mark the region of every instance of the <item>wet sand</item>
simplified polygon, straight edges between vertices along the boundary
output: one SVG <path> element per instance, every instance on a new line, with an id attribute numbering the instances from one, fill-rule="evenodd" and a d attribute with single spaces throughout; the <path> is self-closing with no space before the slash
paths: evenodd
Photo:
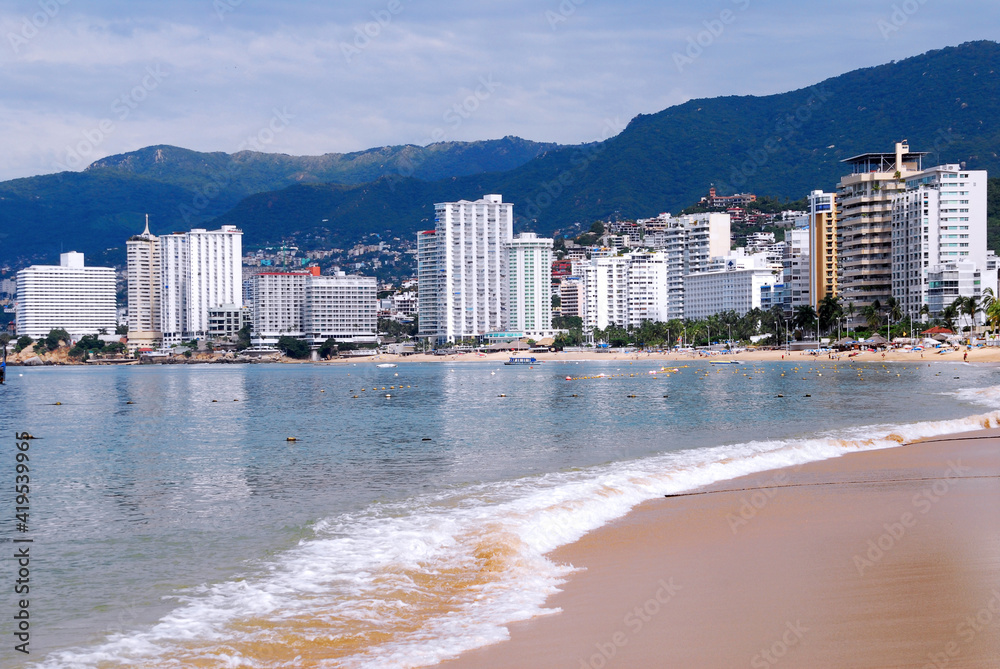
<path id="1" fill-rule="evenodd" d="M 581 568 L 548 603 L 562 612 L 510 626 L 511 640 L 475 651 L 441 665 L 444 669 L 658 667 L 915 667 L 919 668 L 1000 667 L 1000 439 L 999 428 L 867 452 L 722 482 L 698 491 L 707 493 L 655 500 L 640 506 L 625 518 L 551 554 L 554 560 Z"/>

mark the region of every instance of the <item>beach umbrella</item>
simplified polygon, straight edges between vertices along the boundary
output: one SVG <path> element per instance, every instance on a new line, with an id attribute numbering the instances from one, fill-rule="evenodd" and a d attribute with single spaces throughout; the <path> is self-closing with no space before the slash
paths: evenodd
<path id="1" fill-rule="evenodd" d="M 867 343 L 877 345 L 884 345 L 888 343 L 888 340 L 879 334 L 875 334 L 864 342 Z"/>

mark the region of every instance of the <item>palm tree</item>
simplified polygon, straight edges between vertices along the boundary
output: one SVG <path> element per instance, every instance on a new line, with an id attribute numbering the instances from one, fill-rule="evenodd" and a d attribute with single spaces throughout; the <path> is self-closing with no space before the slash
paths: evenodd
<path id="1" fill-rule="evenodd" d="M 969 317 L 970 321 L 971 334 L 975 335 L 975 315 L 982 310 L 979 304 L 979 297 L 973 296 L 960 297 L 955 301 L 960 304 L 957 305 L 960 313 Z"/>
<path id="2" fill-rule="evenodd" d="M 820 301 L 818 312 L 821 328 L 827 331 L 831 328 L 831 324 L 835 323 L 843 314 L 843 310 L 840 304 L 840 298 L 834 295 L 828 294 Z"/>
<path id="3" fill-rule="evenodd" d="M 800 305 L 795 308 L 793 316 L 793 321 L 797 328 L 804 330 L 810 329 L 812 325 L 817 319 L 817 314 L 815 309 L 810 305 Z"/>
<path id="4" fill-rule="evenodd" d="M 862 309 L 862 314 L 871 331 L 878 332 L 881 324 L 881 310 L 878 304 L 878 299 L 873 304 L 867 306 Z"/>
<path id="5" fill-rule="evenodd" d="M 955 304 L 949 304 L 943 308 L 940 314 L 940 318 L 944 324 L 944 327 L 953 332 L 955 331 L 955 320 L 959 314 Z"/>
<path id="6" fill-rule="evenodd" d="M 1000 325 L 1000 300 L 991 299 L 989 306 L 984 309 L 984 311 L 988 321 L 992 326 L 994 336 L 996 333 L 997 326 Z"/>

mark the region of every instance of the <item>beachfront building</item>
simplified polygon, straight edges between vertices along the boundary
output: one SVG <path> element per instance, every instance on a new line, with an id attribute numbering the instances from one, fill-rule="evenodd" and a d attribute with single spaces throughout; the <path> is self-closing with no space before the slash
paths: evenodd
<path id="1" fill-rule="evenodd" d="M 244 326 L 252 323 L 250 316 L 250 309 L 236 304 L 226 304 L 209 309 L 208 320 L 209 324 L 208 337 L 214 339 L 233 339 Z"/>
<path id="2" fill-rule="evenodd" d="M 83 253 L 70 252 L 61 254 L 59 266 L 36 265 L 20 270 L 17 274 L 16 322 L 18 335 L 26 335 L 36 339 L 47 336 L 50 330 L 61 328 L 66 330 L 74 340 L 89 334 L 99 334 L 102 329 L 108 334 L 113 334 L 116 327 L 116 285 L 114 268 L 85 266 Z"/>
<path id="3" fill-rule="evenodd" d="M 256 345 L 273 346 L 284 336 L 301 339 L 313 345 L 321 344 L 330 338 L 345 342 L 371 343 L 377 341 L 377 280 L 373 277 L 357 276 L 339 272 L 335 275 L 321 276 L 319 267 L 309 267 L 308 271 L 292 272 L 263 272 L 254 276 L 254 297 L 252 342 Z"/>
<path id="4" fill-rule="evenodd" d="M 553 238 L 538 238 L 535 233 L 523 233 L 504 244 L 504 253 L 507 259 L 509 289 L 508 306 L 508 330 L 524 332 L 525 336 L 536 339 L 555 335 L 552 329 L 552 283 L 551 274 Z"/>
<path id="5" fill-rule="evenodd" d="M 161 296 L 160 255 L 159 239 L 149 231 L 148 215 L 144 230 L 141 234 L 135 235 L 126 241 L 127 257 L 127 270 L 128 340 L 130 349 L 143 348 L 157 348 L 162 342 L 160 304 Z"/>
<path id="6" fill-rule="evenodd" d="M 255 345 L 274 346 L 282 335 L 297 338 L 304 338 L 305 332 L 303 313 L 306 296 L 305 291 L 307 277 L 319 273 L 320 268 L 316 267 L 307 272 L 264 272 L 256 274 L 253 278 L 254 285 L 253 290 L 254 298 L 252 340 Z"/>
<path id="7" fill-rule="evenodd" d="M 372 343 L 377 342 L 377 281 L 375 277 L 351 275 L 341 272 L 328 276 L 322 276 L 315 272 L 306 276 L 302 312 L 302 321 L 306 340 L 317 346 L 331 338 L 341 342 Z"/>
<path id="8" fill-rule="evenodd" d="M 983 278 L 987 270 L 987 175 L 985 171 L 966 170 L 954 164 L 930 168 L 909 176 L 905 183 L 905 191 L 895 197 L 892 207 L 892 295 L 897 299 L 904 314 L 918 317 L 923 306 L 928 306 L 931 316 L 938 316 L 943 308 L 957 297 L 982 297 Z"/>
<path id="9" fill-rule="evenodd" d="M 668 320 L 669 301 L 668 290 L 668 281 L 669 261 L 666 253 L 660 252 L 637 252 L 628 255 L 627 314 L 626 325 L 633 327 L 639 327 L 645 321 L 659 322 Z"/>
<path id="10" fill-rule="evenodd" d="M 826 193 L 821 190 L 815 190 L 808 195 L 809 267 L 809 282 L 808 303 L 818 311 L 820 305 L 827 296 L 837 296 L 837 225 L 836 194 Z"/>
<path id="11" fill-rule="evenodd" d="M 765 254 L 747 255 L 737 253 L 724 259 L 721 267 L 708 271 L 689 274 L 685 280 L 685 318 L 692 320 L 703 319 L 715 314 L 733 311 L 742 316 L 753 309 L 762 307 L 761 298 L 763 287 L 779 284 L 781 273 L 780 266 L 770 262 Z"/>
<path id="12" fill-rule="evenodd" d="M 837 191 L 838 212 L 836 221 L 837 287 L 842 303 L 854 316 L 850 323 L 855 326 L 863 324 L 863 309 L 877 301 L 884 306 L 892 293 L 892 210 L 894 198 L 905 189 L 905 181 L 922 170 L 923 153 L 910 151 L 907 142 L 896 143 L 894 153 L 866 153 L 844 160 L 851 169 L 851 173 L 841 178 Z"/>
<path id="13" fill-rule="evenodd" d="M 585 298 L 584 284 L 580 277 L 576 275 L 574 270 L 574 275 L 563 277 L 559 285 L 559 292 L 561 304 L 561 315 L 565 317 L 582 317 Z"/>
<path id="14" fill-rule="evenodd" d="M 657 217 L 658 231 L 646 235 L 644 242 L 648 248 L 665 253 L 667 268 L 667 310 L 664 320 L 684 317 L 685 289 L 685 277 L 692 273 L 706 271 L 710 268 L 712 258 L 727 256 L 730 252 L 731 238 L 731 220 L 729 214 L 715 213 L 703 213 L 688 216 L 672 217 L 665 214 Z"/>
<path id="15" fill-rule="evenodd" d="M 507 329 L 510 288 L 507 263 L 504 256 L 504 247 L 513 239 L 513 205 L 502 201 L 502 195 L 490 194 L 477 201 L 463 201 L 435 204 L 435 229 L 418 233 L 419 336 L 439 342 L 452 341 Z"/>
<path id="16" fill-rule="evenodd" d="M 797 307 L 812 304 L 810 288 L 811 284 L 811 270 L 812 266 L 810 251 L 812 233 L 808 217 L 802 217 L 796 221 L 794 229 L 786 231 L 785 256 L 782 261 L 783 274 L 781 298 L 778 302 L 787 316 L 791 317 Z M 772 301 L 772 307 L 776 301 Z"/>
<path id="17" fill-rule="evenodd" d="M 224 304 L 242 304 L 242 232 L 232 225 L 224 225 L 218 230 L 194 229 L 186 233 L 179 232 L 160 236 L 161 324 L 164 344 L 175 344 L 185 340 L 208 337 L 209 331 L 209 310 Z"/>

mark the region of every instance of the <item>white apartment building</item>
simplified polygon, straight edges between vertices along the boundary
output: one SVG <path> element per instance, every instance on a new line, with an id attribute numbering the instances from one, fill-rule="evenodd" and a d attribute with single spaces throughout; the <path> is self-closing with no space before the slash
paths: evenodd
<path id="1" fill-rule="evenodd" d="M 341 341 L 361 342 L 375 342 L 377 333 L 377 281 L 375 277 L 347 275 L 342 271 L 330 276 L 310 275 L 306 276 L 302 320 L 306 339 L 315 344 L 320 344 L 331 338 Z"/>
<path id="2" fill-rule="evenodd" d="M 808 217 L 803 217 L 796 222 L 796 227 L 786 232 L 786 253 L 783 262 L 783 278 L 784 290 L 782 296 L 781 306 L 786 314 L 791 315 L 797 307 L 812 304 L 810 289 L 811 279 L 811 268 L 810 249 L 812 234 Z"/>
<path id="3" fill-rule="evenodd" d="M 641 326 L 644 321 L 669 321 L 668 276 L 669 265 L 667 254 L 660 252 L 630 253 L 628 269 L 628 280 L 627 325 L 635 327 Z"/>
<path id="4" fill-rule="evenodd" d="M 303 314 L 306 297 L 305 290 L 307 277 L 313 276 L 311 272 L 262 272 L 253 277 L 254 288 L 253 329 L 252 340 L 255 345 L 275 345 L 282 335 L 302 339 L 305 335 Z M 319 272 L 318 266 L 312 271 Z"/>
<path id="5" fill-rule="evenodd" d="M 377 280 L 373 277 L 350 275 L 341 272 L 331 276 L 320 276 L 318 267 L 311 267 L 308 272 L 269 272 L 257 274 L 254 278 L 253 341 L 255 345 L 275 345 L 282 336 L 286 336 L 302 339 L 312 344 L 320 344 L 331 338 L 341 341 L 375 342 L 377 326 Z"/>
<path id="6" fill-rule="evenodd" d="M 926 302 L 932 315 L 939 315 L 944 308 L 954 302 L 956 298 L 974 295 L 980 296 L 982 273 L 973 261 L 964 260 L 937 264 L 927 272 Z M 916 318 L 918 313 L 904 311 L 904 314 L 911 315 Z M 960 314 L 961 318 L 965 320 L 966 316 Z"/>
<path id="7" fill-rule="evenodd" d="M 113 334 L 116 326 L 116 289 L 114 268 L 85 267 L 83 253 L 69 252 L 60 255 L 60 266 L 33 265 L 17 272 L 16 324 L 18 336 L 27 335 L 36 339 L 47 335 L 51 329 L 64 328 L 75 340 L 85 335 L 96 334 L 102 329 Z"/>
<path id="8" fill-rule="evenodd" d="M 490 194 L 479 200 L 435 204 L 435 230 L 418 233 L 418 271 L 420 298 L 420 336 L 442 342 L 483 335 L 489 332 L 505 330 L 508 317 L 509 284 L 503 248 L 513 237 L 513 205 L 502 201 L 502 195 Z"/>
<path id="9" fill-rule="evenodd" d="M 982 277 L 987 268 L 987 172 L 961 169 L 958 164 L 934 167 L 909 176 L 905 183 L 906 192 L 896 195 L 892 205 L 892 294 L 899 302 L 904 314 L 918 317 L 922 306 L 927 305 L 934 317 L 947 303 L 942 304 L 943 286 L 959 290 L 952 297 L 982 296 Z M 933 275 L 937 284 L 932 297 L 931 286 Z"/>
<path id="10" fill-rule="evenodd" d="M 724 269 L 690 274 L 685 278 L 685 319 L 703 319 L 718 313 L 734 311 L 741 317 L 754 308 L 761 308 L 761 287 L 775 285 L 779 280 L 776 266 L 769 262 L 764 253 L 755 256 L 735 255 L 726 259 Z"/>
<path id="11" fill-rule="evenodd" d="M 551 305 L 552 299 L 551 278 L 553 238 L 538 238 L 535 233 L 523 233 L 503 245 L 507 260 L 509 289 L 507 330 L 523 332 L 525 336 L 536 338 L 553 336 Z"/>
<path id="12" fill-rule="evenodd" d="M 160 237 L 161 308 L 161 322 L 164 344 L 177 343 L 186 339 L 207 337 L 209 330 L 209 309 L 226 304 L 242 304 L 242 232 L 234 226 L 226 225 L 217 230 L 193 229 L 187 233 L 174 233 Z"/>
<path id="13" fill-rule="evenodd" d="M 627 255 L 594 259 L 574 265 L 574 270 L 583 280 L 585 296 L 585 307 L 582 316 L 585 330 L 604 329 L 611 324 L 625 326 L 628 320 L 628 268 L 630 260 Z"/>
<path id="14" fill-rule="evenodd" d="M 161 284 L 159 239 L 149 231 L 148 215 L 143 233 L 133 236 L 126 242 L 127 258 L 128 340 L 131 348 L 149 347 L 156 348 L 162 343 L 161 316 Z"/>

